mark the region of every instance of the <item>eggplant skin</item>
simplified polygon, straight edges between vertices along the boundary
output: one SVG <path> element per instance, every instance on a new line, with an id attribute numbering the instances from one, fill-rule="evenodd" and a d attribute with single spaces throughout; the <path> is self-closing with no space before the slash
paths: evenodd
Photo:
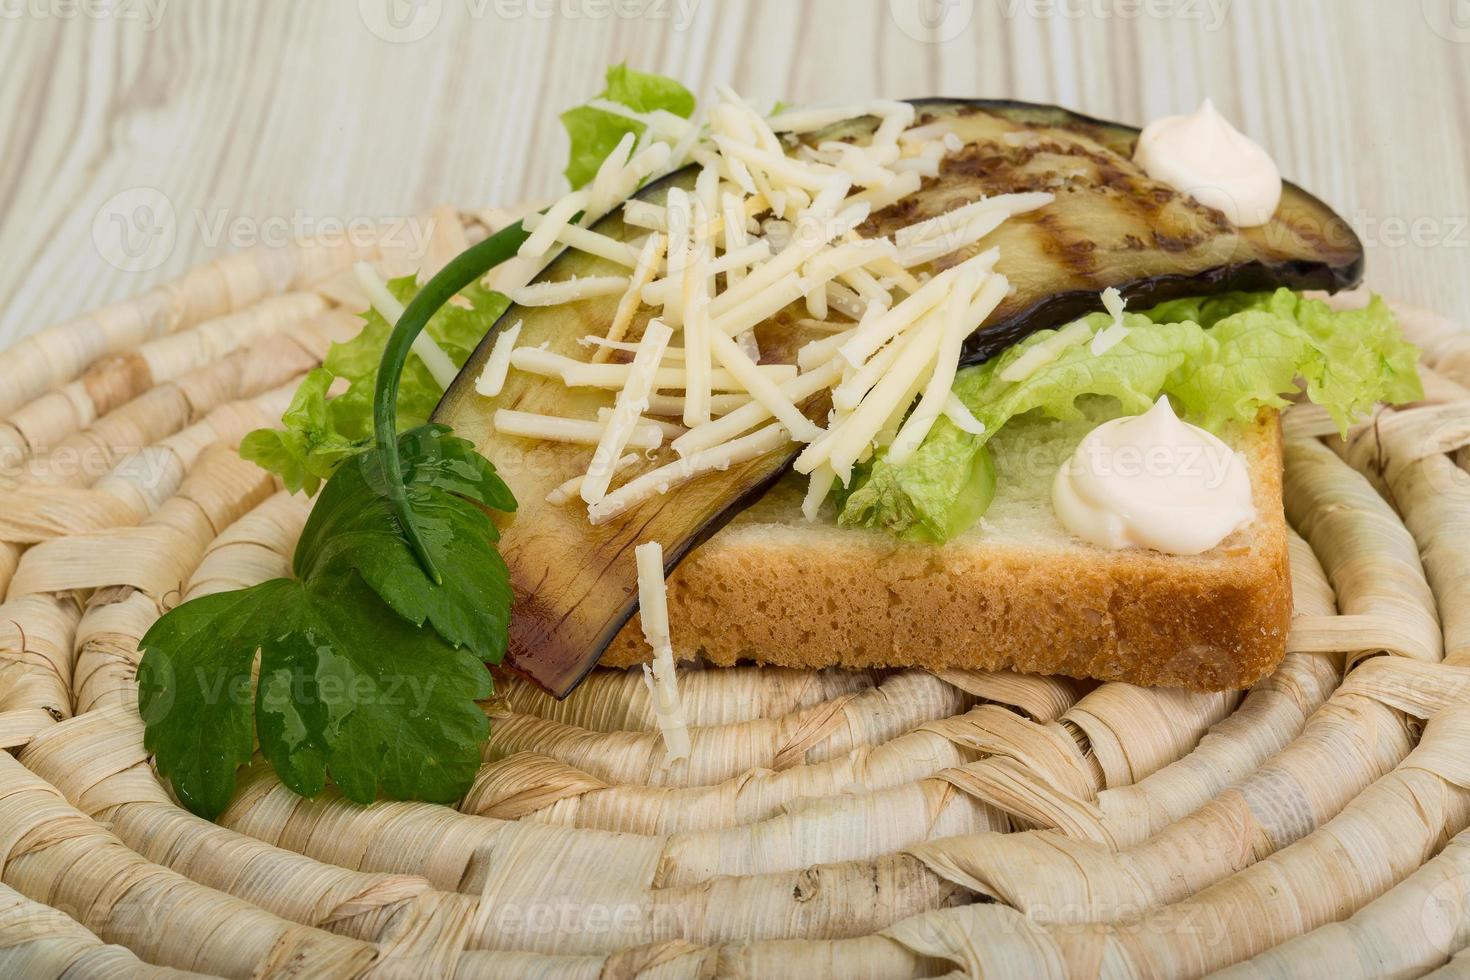
<path id="1" fill-rule="evenodd" d="M 1047 106 L 1001 101 L 915 100 L 919 123 L 944 120 L 966 142 L 914 196 L 870 217 L 862 233 L 878 236 L 992 194 L 1049 189 L 1057 198 L 1039 211 L 1013 217 L 981 242 L 930 265 L 931 273 L 992 245 L 1001 251 L 996 268 L 1012 282 L 1012 292 L 965 345 L 964 362 L 982 361 L 1039 329 L 1055 327 L 1102 308 L 1099 293 L 1116 286 L 1135 310 L 1172 298 L 1244 289 L 1317 288 L 1333 291 L 1357 284 L 1362 272 L 1363 249 L 1347 223 L 1319 201 L 1289 183 L 1273 221 L 1257 229 L 1236 229 L 1223 215 L 1145 177 L 1129 160 L 1139 130 Z M 561 698 L 576 687 L 638 607 L 634 546 L 653 539 L 663 546 L 667 570 L 761 496 L 788 470 L 798 450 L 795 446 L 707 475 L 594 528 L 579 504 L 550 505 L 544 501 L 551 488 L 587 470 L 590 449 L 505 436 L 495 431 L 491 418 L 498 407 L 587 418 L 612 402 L 615 392 L 565 388 L 559 382 L 512 371 L 499 397 L 480 397 L 473 388 L 500 330 L 521 322 L 520 344 L 585 358 L 579 338 L 606 330 L 619 298 L 604 297 L 550 307 L 511 307 L 484 339 L 447 392 L 433 416 L 473 442 L 496 466 L 519 500 L 519 511 L 501 521 L 500 551 L 509 567 L 514 600 L 506 665 Z M 796 304 L 756 330 L 765 362 L 790 362 L 807 339 L 797 322 L 806 312 Z M 537 281 L 625 273 L 605 259 L 570 251 L 551 263 Z M 875 120 L 852 121 L 811 136 L 811 140 L 859 138 L 872 130 Z M 659 202 L 671 186 L 692 186 L 692 169 L 645 186 L 637 196 Z M 624 242 L 643 236 L 614 213 L 594 228 Z M 826 419 L 824 401 L 802 406 L 812 419 Z M 662 465 L 676 457 L 665 447 L 647 465 Z M 643 313 L 629 334 L 635 340 L 647 318 Z"/>

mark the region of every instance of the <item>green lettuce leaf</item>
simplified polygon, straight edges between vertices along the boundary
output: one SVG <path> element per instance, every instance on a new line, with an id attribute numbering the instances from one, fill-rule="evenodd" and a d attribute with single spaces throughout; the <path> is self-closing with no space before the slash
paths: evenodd
<path id="1" fill-rule="evenodd" d="M 304 379 L 282 419 L 283 428 L 252 431 L 240 442 L 241 456 L 280 476 L 288 491 L 315 494 L 321 483 L 333 475 L 343 460 L 371 445 L 373 386 L 384 348 L 393 326 L 373 309 L 363 314 L 364 328 L 348 342 L 332 344 L 321 366 Z M 426 330 L 457 366 L 462 366 L 481 339 L 510 304 L 507 297 L 474 284 L 459 295 L 465 305 L 447 304 L 431 318 Z M 442 390 L 422 360 L 411 354 L 401 377 L 397 408 L 399 432 L 425 425 L 442 395 Z M 418 291 L 414 276 L 391 280 L 386 284 L 393 295 L 406 304 Z M 329 392 L 335 387 L 341 389 L 334 397 Z"/>
<path id="2" fill-rule="evenodd" d="M 1094 356 L 1086 343 L 1069 348 L 1019 382 L 1000 378 L 1007 366 L 1058 332 L 1040 331 L 988 362 L 959 372 L 953 390 L 987 428 L 981 436 L 967 434 L 941 417 L 915 455 L 899 466 L 878 455 L 847 495 L 838 518 L 842 525 L 886 528 L 893 533 L 943 541 L 965 529 L 979 516 L 972 489 L 976 461 L 988 440 L 1012 418 L 1035 411 L 1060 420 L 1081 417 L 1075 401 L 1083 395 L 1113 396 L 1124 414 L 1142 413 L 1161 393 L 1171 395 L 1192 422 L 1217 431 L 1232 420 L 1249 421 L 1264 407 L 1282 408 L 1302 377 L 1309 398 L 1327 409 L 1342 430 L 1378 402 L 1401 403 L 1423 396 L 1416 370 L 1418 351 L 1403 340 L 1391 312 L 1378 296 L 1361 310 L 1337 312 L 1321 302 L 1284 290 L 1174 301 L 1141 313 L 1124 314 L 1128 334 L 1111 349 Z M 1095 333 L 1111 321 L 1102 313 L 1083 318 Z"/>
<path id="3" fill-rule="evenodd" d="M 562 113 L 561 120 L 570 140 L 570 152 L 565 174 L 573 189 L 578 188 L 592 180 L 602 162 L 628 132 L 641 135 L 645 127 L 641 123 L 589 106 L 581 106 Z M 621 104 L 637 112 L 646 113 L 661 109 L 689 119 L 695 109 L 695 99 L 692 93 L 674 79 L 658 75 L 639 72 L 620 64 L 607 69 L 605 89 L 597 98 Z"/>

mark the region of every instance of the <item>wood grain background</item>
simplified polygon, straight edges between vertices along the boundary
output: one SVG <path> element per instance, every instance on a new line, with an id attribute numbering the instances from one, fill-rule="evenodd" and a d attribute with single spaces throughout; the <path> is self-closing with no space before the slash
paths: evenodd
<path id="1" fill-rule="evenodd" d="M 751 96 L 810 102 L 865 96 L 984 95 L 1047 101 L 1134 123 L 1193 107 L 1206 96 L 1274 153 L 1286 175 L 1328 200 L 1353 223 L 1370 247 L 1369 280 L 1381 290 L 1470 320 L 1470 184 L 1470 0 L 656 0 L 0 0 L 0 343 L 113 298 L 124 297 L 229 249 L 332 229 L 335 223 L 416 215 L 441 202 L 478 207 L 557 192 L 566 148 L 555 114 L 600 90 L 603 69 L 616 61 L 677 76 L 698 92 L 724 80 Z"/>

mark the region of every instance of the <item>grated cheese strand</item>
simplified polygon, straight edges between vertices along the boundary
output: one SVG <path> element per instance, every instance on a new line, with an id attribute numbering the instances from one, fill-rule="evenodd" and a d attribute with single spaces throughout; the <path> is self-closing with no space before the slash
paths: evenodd
<path id="1" fill-rule="evenodd" d="M 1000 254 L 993 247 L 947 269 L 925 282 L 919 290 L 909 295 L 890 310 L 870 323 L 860 326 L 856 334 L 842 349 L 842 355 L 855 367 L 861 367 L 878 349 L 943 301 L 957 276 L 966 269 L 976 268 L 987 272 L 992 269 Z"/>
<path id="2" fill-rule="evenodd" d="M 634 548 L 638 582 L 640 618 L 645 639 L 652 651 L 652 663 L 643 665 L 644 681 L 654 702 L 655 720 L 665 744 L 665 765 L 690 757 L 691 743 L 686 718 L 678 693 L 667 609 L 667 588 L 664 576 L 662 547 L 658 542 L 647 542 Z"/>
<path id="3" fill-rule="evenodd" d="M 985 212 L 976 216 L 951 233 L 945 233 L 899 249 L 895 259 L 900 266 L 911 269 L 916 266 L 929 263 L 979 242 L 1007 220 L 1007 216 L 1000 212 Z"/>
<path id="4" fill-rule="evenodd" d="M 387 286 L 369 263 L 360 261 L 354 265 L 354 273 L 359 285 L 367 296 L 370 304 L 390 325 L 394 325 L 403 315 L 405 308 L 389 290 Z M 458 368 L 450 357 L 438 345 L 425 329 L 416 336 L 411 346 L 412 352 L 420 358 L 438 385 L 446 391 L 458 373 Z"/>
<path id="5" fill-rule="evenodd" d="M 476 391 L 480 396 L 492 398 L 498 396 L 502 390 L 508 374 L 513 351 L 524 321 L 519 320 L 497 336 L 484 368 L 476 382 Z"/>
<path id="6" fill-rule="evenodd" d="M 960 430 L 972 435 L 983 435 L 987 430 L 986 425 L 976 417 L 960 398 L 951 391 L 946 399 L 943 411 L 946 418 Z"/>
<path id="7" fill-rule="evenodd" d="M 721 208 L 724 221 L 724 241 L 725 257 L 737 253 L 748 245 L 748 241 L 741 198 L 734 194 L 726 192 L 722 195 Z M 744 276 L 744 265 L 725 270 L 727 289 L 737 285 Z M 770 252 L 769 243 L 762 243 L 765 247 L 765 254 L 761 258 L 769 257 Z M 745 193 L 750 193 L 754 190 L 753 186 Z"/>
<path id="8" fill-rule="evenodd" d="M 607 494 L 602 500 L 588 508 L 589 521 L 594 525 L 599 525 L 654 497 L 661 495 L 708 472 L 727 469 L 731 466 L 752 460 L 790 444 L 789 434 L 781 424 L 774 423 L 739 439 L 692 454 L 639 475 Z"/>
<path id="9" fill-rule="evenodd" d="M 1086 322 L 1078 320 L 1063 327 L 1050 337 L 1036 343 L 1027 349 L 1017 358 L 996 374 L 999 380 L 1012 383 L 1026 380 L 1038 370 L 1054 361 L 1069 349 L 1087 342 L 1092 336 L 1092 329 Z"/>
<path id="10" fill-rule="evenodd" d="M 554 442 L 595 445 L 599 443 L 606 426 L 598 420 L 575 419 L 508 409 L 497 409 L 492 418 L 495 430 L 505 434 Z M 634 427 L 626 441 L 627 447 L 648 450 L 657 449 L 663 442 L 664 434 L 661 428 L 652 422 L 643 422 Z"/>
<path id="11" fill-rule="evenodd" d="M 583 211 L 589 198 L 589 192 L 584 189 L 571 192 L 552 204 L 544 213 L 539 220 L 536 228 L 518 250 L 518 255 L 524 258 L 534 258 L 545 255 L 556 240 L 558 232 L 565 226 L 569 224 L 577 213 Z"/>
<path id="12" fill-rule="evenodd" d="M 901 465 L 913 456 L 941 414 L 953 386 L 963 343 L 976 325 L 969 320 L 973 302 L 993 308 L 1005 295 L 1010 285 L 1002 275 L 991 275 L 980 288 L 978 297 L 976 286 L 982 273 L 973 269 L 967 271 L 956 283 L 945 308 L 945 327 L 935 360 L 935 367 L 924 388 L 917 405 L 902 424 L 888 449 L 887 459 L 895 465 Z"/>
<path id="13" fill-rule="evenodd" d="M 735 437 L 772 417 L 773 413 L 765 402 L 753 400 L 725 414 L 719 419 L 691 429 L 674 440 L 670 447 L 683 456 L 712 447 Z M 797 377 L 778 386 L 780 393 L 793 403 L 804 400 L 830 387 L 841 375 L 841 363 L 833 359 L 815 370 Z"/>
<path id="14" fill-rule="evenodd" d="M 839 347 L 852 335 L 852 327 L 820 339 L 811 341 L 797 351 L 797 364 L 800 371 L 809 372 L 833 360 L 837 355 Z M 812 322 L 804 320 L 799 325 L 807 326 Z"/>
<path id="15" fill-rule="evenodd" d="M 682 284 L 683 332 L 684 336 L 686 376 L 683 420 L 685 425 L 692 427 L 708 422 L 711 417 L 709 403 L 711 392 L 709 376 L 713 367 L 710 335 L 708 258 L 706 216 L 703 199 L 696 198 L 693 203 L 694 230 L 689 250 L 689 260 Z"/>
<path id="16" fill-rule="evenodd" d="M 838 123 L 867 116 L 885 118 L 891 116 L 902 116 L 906 109 L 909 120 L 913 118 L 913 105 L 893 100 L 871 100 L 863 102 L 786 109 L 767 120 L 772 131 L 803 134 L 827 128 Z"/>
<path id="17" fill-rule="evenodd" d="M 706 273 L 709 277 L 721 273 L 727 273 L 727 284 L 731 274 L 740 274 L 745 268 L 762 261 L 771 255 L 770 244 L 762 239 L 733 251 L 729 251 L 707 263 Z M 676 290 L 676 283 L 667 278 L 653 280 L 642 289 L 642 301 L 649 305 L 663 305 Z"/>
<path id="18" fill-rule="evenodd" d="M 867 219 L 867 207 L 848 207 L 833 218 L 814 218 L 799 225 L 794 241 L 772 259 L 757 267 L 736 286 L 729 287 L 711 302 L 710 314 L 717 319 L 741 303 L 756 297 L 784 277 L 795 272 L 807 261 L 825 249 L 831 240 L 843 235 Z"/>
<path id="19" fill-rule="evenodd" d="M 667 418 L 682 417 L 684 401 L 683 396 L 659 394 L 652 394 L 650 398 L 649 414 Z M 711 396 L 711 413 L 716 416 L 720 416 L 751 402 L 749 395 L 744 393 L 717 393 Z"/>
<path id="20" fill-rule="evenodd" d="M 545 349 L 522 346 L 512 352 L 511 367 L 536 375 L 559 378 L 565 386 L 621 389 L 628 379 L 629 364 L 607 363 L 597 364 L 581 361 Z M 655 388 L 683 390 L 686 380 L 685 370 L 680 366 L 659 367 L 655 381 Z M 757 366 L 758 373 L 776 384 L 797 376 L 798 370 L 795 365 L 771 364 Z M 711 370 L 711 388 L 718 391 L 746 391 L 744 384 L 722 369 Z"/>
<path id="21" fill-rule="evenodd" d="M 636 267 L 639 253 L 637 247 L 592 230 L 569 224 L 564 226 L 557 232 L 556 241 L 578 250 L 616 263 L 631 269 Z M 529 232 L 539 228 L 544 219 L 540 214 L 534 214 L 523 219 L 523 225 Z"/>
<path id="22" fill-rule="evenodd" d="M 552 282 L 537 283 L 510 291 L 509 296 L 517 305 L 534 307 L 549 306 L 622 293 L 630 286 L 630 278 L 626 276 L 588 276 Z"/>
<path id="23" fill-rule="evenodd" d="M 798 441 L 809 442 L 821 435 L 821 429 L 801 412 L 792 401 L 783 394 L 778 384 L 762 374 L 755 363 L 742 351 L 737 343 L 721 331 L 709 331 L 707 335 L 713 356 L 751 395 L 754 400 L 762 404 Z"/>
<path id="24" fill-rule="evenodd" d="M 642 289 L 654 276 L 660 263 L 667 240 L 662 234 L 654 233 L 648 237 L 639 254 L 636 267 L 630 279 L 628 288 L 620 299 L 605 339 L 616 344 L 624 337 L 640 304 L 640 294 Z M 611 348 L 603 347 L 593 353 L 592 363 L 604 363 L 610 358 Z"/>
<path id="25" fill-rule="evenodd" d="M 1130 331 L 1122 321 L 1126 302 L 1115 287 L 1109 287 L 1102 291 L 1101 297 L 1104 307 L 1112 317 L 1112 323 L 1101 331 L 1093 338 L 1089 350 L 1095 356 L 1105 353 L 1128 336 Z"/>
<path id="26" fill-rule="evenodd" d="M 679 285 L 670 292 L 663 304 L 663 318 L 672 326 L 683 326 L 683 298 L 682 291 L 686 268 L 689 261 L 689 247 L 693 215 L 689 197 L 683 189 L 675 187 L 668 191 L 665 204 L 668 223 L 668 254 L 666 266 L 666 275 L 671 283 Z"/>
<path id="27" fill-rule="evenodd" d="M 585 502 L 594 503 L 605 495 L 611 481 L 614 463 L 622 454 L 635 430 L 640 427 L 641 415 L 646 411 L 656 373 L 673 333 L 672 329 L 655 318 L 648 323 L 630 368 L 628 380 L 618 395 L 595 449 L 586 477 L 580 489 L 580 495 Z"/>
<path id="28" fill-rule="evenodd" d="M 578 474 L 559 485 L 546 495 L 546 502 L 555 505 L 561 505 L 579 497 L 581 488 L 586 478 L 585 474 Z M 638 453 L 628 453 L 617 460 L 613 467 L 614 475 L 644 458 Z"/>
<path id="29" fill-rule="evenodd" d="M 844 486 L 850 482 L 851 468 L 902 401 L 905 394 L 934 360 L 944 325 L 943 317 L 930 316 L 895 360 L 891 368 L 840 426 L 819 444 L 808 447 L 797 459 L 796 470 L 809 474 L 820 462 L 829 462 Z M 814 451 L 824 443 L 826 451 Z"/>
<path id="30" fill-rule="evenodd" d="M 820 512 L 820 508 L 829 495 L 836 480 L 836 473 L 829 465 L 824 463 L 815 469 L 810 476 L 807 489 L 801 507 L 804 519 L 808 522 L 815 522 Z"/>

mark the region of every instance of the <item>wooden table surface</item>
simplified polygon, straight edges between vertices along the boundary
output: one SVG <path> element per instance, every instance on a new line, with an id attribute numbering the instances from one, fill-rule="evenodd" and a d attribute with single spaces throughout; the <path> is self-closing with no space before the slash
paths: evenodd
<path id="1" fill-rule="evenodd" d="M 1381 291 L 1470 320 L 1470 185 L 1470 0 L 763 0 L 0 0 L 0 344 L 105 301 L 133 294 L 192 265 L 260 239 L 270 243 L 356 221 L 416 215 L 441 202 L 475 207 L 556 193 L 566 150 L 556 113 L 599 91 L 604 67 L 618 61 L 676 76 L 699 93 L 724 80 L 749 96 L 807 103 L 864 96 L 985 95 L 1059 103 L 1088 113 L 1136 123 L 1193 107 L 1206 96 L 1275 155 L 1285 174 L 1327 200 L 1352 222 L 1369 247 L 1369 281 Z"/>

